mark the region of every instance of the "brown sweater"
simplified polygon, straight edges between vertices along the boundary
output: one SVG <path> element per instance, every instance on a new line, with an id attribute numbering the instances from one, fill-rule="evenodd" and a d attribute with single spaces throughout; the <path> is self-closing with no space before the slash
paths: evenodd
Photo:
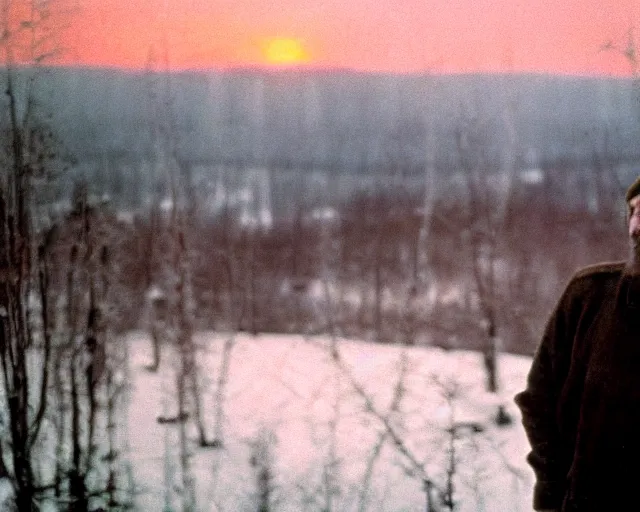
<path id="1" fill-rule="evenodd" d="M 529 373 L 526 389 L 514 398 L 522 412 L 523 424 L 531 445 L 528 461 L 534 470 L 537 478 L 534 494 L 534 509 L 560 509 L 564 512 L 577 511 L 628 510 L 624 504 L 637 502 L 640 486 L 640 277 L 632 277 L 626 273 L 624 263 L 611 263 L 587 267 L 572 277 L 549 320 Z"/>

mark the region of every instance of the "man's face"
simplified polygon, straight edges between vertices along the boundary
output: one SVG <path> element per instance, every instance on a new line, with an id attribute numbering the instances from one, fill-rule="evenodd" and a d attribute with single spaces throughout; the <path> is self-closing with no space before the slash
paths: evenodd
<path id="1" fill-rule="evenodd" d="M 629 201 L 630 214 L 629 223 L 629 235 L 631 240 L 637 243 L 640 238 L 640 195 L 637 195 Z"/>

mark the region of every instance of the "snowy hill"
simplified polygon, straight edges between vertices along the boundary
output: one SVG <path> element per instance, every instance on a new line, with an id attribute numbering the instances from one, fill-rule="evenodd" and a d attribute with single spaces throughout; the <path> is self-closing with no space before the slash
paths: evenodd
<path id="1" fill-rule="evenodd" d="M 530 511 L 533 476 L 525 461 L 528 446 L 512 396 L 523 388 L 531 359 L 509 355 L 500 356 L 501 396 L 491 396 L 483 390 L 484 377 L 480 354 L 465 351 L 445 352 L 434 348 L 386 346 L 350 341 L 290 336 L 239 336 L 234 339 L 224 403 L 224 448 L 198 448 L 193 422 L 189 422 L 190 472 L 195 479 L 197 511 L 256 511 L 262 496 L 275 511 L 329 510 L 344 511 L 377 511 L 426 510 L 425 479 L 433 483 L 432 502 L 439 502 L 437 491 L 446 489 L 448 468 L 453 474 L 453 496 L 459 512 Z M 166 348 L 159 373 L 150 373 L 145 368 L 151 361 L 151 342 L 143 332 L 129 335 L 132 392 L 129 410 L 130 452 L 137 491 L 136 504 L 139 510 L 181 510 L 182 474 L 179 462 L 178 424 L 159 424 L 156 418 L 176 413 L 173 355 Z M 202 333 L 197 337 L 203 352 L 198 359 L 209 436 L 214 433 L 216 388 L 225 337 L 215 333 Z M 500 402 L 516 420 L 508 427 L 498 427 L 491 421 Z"/>

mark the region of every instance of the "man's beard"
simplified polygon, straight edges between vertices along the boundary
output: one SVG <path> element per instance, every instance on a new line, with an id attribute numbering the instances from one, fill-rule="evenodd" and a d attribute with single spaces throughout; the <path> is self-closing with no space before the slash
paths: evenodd
<path id="1" fill-rule="evenodd" d="M 634 274 L 640 274 L 640 233 L 630 235 L 629 242 L 629 255 L 628 264 L 630 271 Z"/>

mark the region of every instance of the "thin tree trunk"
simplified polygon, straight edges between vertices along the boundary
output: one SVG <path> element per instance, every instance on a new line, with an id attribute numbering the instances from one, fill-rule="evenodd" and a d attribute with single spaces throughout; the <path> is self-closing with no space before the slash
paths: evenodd
<path id="1" fill-rule="evenodd" d="M 81 437 L 81 415 L 79 399 L 78 381 L 76 370 L 76 363 L 77 355 L 74 349 L 69 366 L 71 390 L 71 396 L 72 458 L 72 466 L 69 478 L 69 486 L 71 502 L 69 510 L 75 512 L 86 512 L 88 507 L 84 477 L 81 465 L 82 456 Z"/>
<path id="2" fill-rule="evenodd" d="M 214 437 L 213 446 L 220 447 L 224 446 L 224 406 L 226 386 L 227 385 L 231 359 L 231 354 L 235 341 L 233 336 L 230 336 L 225 340 L 218 377 L 215 400 L 214 431 Z"/>
<path id="3" fill-rule="evenodd" d="M 201 388 L 198 379 L 198 373 L 195 358 L 195 354 L 189 354 L 190 365 L 189 363 L 190 370 L 188 374 L 193 402 L 196 423 L 199 439 L 199 445 L 203 447 L 213 446 L 213 443 L 207 439 L 206 430 L 202 408 Z M 195 347 L 191 346 L 189 350 L 194 351 Z"/>

